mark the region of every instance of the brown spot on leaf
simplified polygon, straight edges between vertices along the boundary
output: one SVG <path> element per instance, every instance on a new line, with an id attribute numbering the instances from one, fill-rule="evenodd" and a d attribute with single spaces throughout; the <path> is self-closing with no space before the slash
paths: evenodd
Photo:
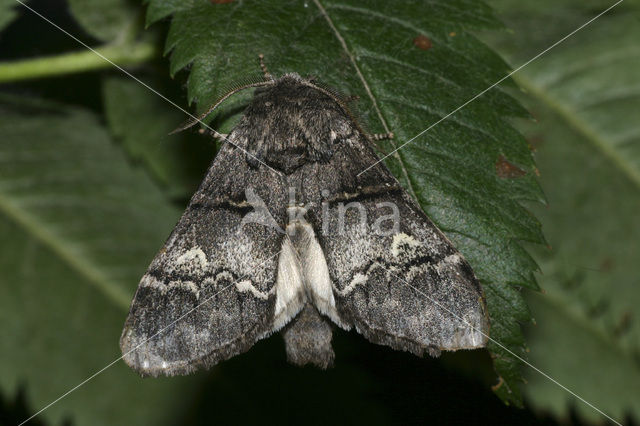
<path id="1" fill-rule="evenodd" d="M 541 135 L 537 134 L 533 134 L 535 135 L 528 136 L 527 139 L 529 149 L 533 152 L 536 152 L 538 148 L 539 147 L 544 144 L 544 139 Z"/>
<path id="2" fill-rule="evenodd" d="M 497 384 L 491 386 L 491 387 L 494 392 L 496 391 L 503 385 L 504 381 L 503 377 L 501 376 L 499 376 L 499 380 Z"/>
<path id="3" fill-rule="evenodd" d="M 210 3 L 213 4 L 225 4 L 230 3 L 236 0 L 210 0 Z"/>
<path id="4" fill-rule="evenodd" d="M 601 270 L 605 272 L 609 272 L 613 267 L 614 265 L 614 261 L 610 257 L 606 257 L 601 261 L 600 268 Z"/>
<path id="5" fill-rule="evenodd" d="M 613 331 L 613 333 L 616 338 L 620 337 L 624 334 L 629 331 L 631 326 L 632 320 L 632 315 L 629 311 L 625 311 L 620 318 L 616 326 Z"/>
<path id="6" fill-rule="evenodd" d="M 449 35 L 451 37 L 455 37 L 457 35 L 456 32 L 450 32 Z"/>
<path id="7" fill-rule="evenodd" d="M 424 35 L 419 35 L 413 39 L 413 44 L 417 47 L 422 50 L 427 50 L 431 48 L 432 47 L 432 43 L 430 39 Z"/>
<path id="8" fill-rule="evenodd" d="M 501 154 L 495 164 L 496 172 L 498 177 L 506 179 L 507 178 L 517 178 L 526 175 L 526 171 L 511 163 Z"/>

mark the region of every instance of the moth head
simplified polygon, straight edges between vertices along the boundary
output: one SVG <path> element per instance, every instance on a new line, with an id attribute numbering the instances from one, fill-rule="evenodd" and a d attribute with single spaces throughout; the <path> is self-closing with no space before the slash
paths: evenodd
<path id="1" fill-rule="evenodd" d="M 253 166 L 263 163 L 288 175 L 307 162 L 327 162 L 348 138 L 358 137 L 357 133 L 367 137 L 347 105 L 355 98 L 346 96 L 318 82 L 315 77 L 303 77 L 296 73 L 287 73 L 278 78 L 271 77 L 261 59 L 264 79 L 237 86 L 220 97 L 206 112 L 177 129 L 173 133 L 192 127 L 203 120 L 212 113 L 227 99 L 237 93 L 251 88 L 255 89 L 253 98 L 246 110 L 243 119 L 229 135 L 232 144 L 246 150 L 248 163 Z M 214 130 L 209 128 L 216 138 L 222 136 Z"/>
<path id="2" fill-rule="evenodd" d="M 247 83 L 239 84 L 217 99 L 217 101 L 198 117 L 193 117 L 182 125 L 171 132 L 173 134 L 190 128 L 203 121 L 211 114 L 226 100 L 235 94 L 251 88 L 267 88 L 281 85 L 288 86 L 305 86 L 311 88 L 332 98 L 335 102 L 339 104 L 348 115 L 353 117 L 347 105 L 358 97 L 346 96 L 331 88 L 318 82 L 315 76 L 302 77 L 296 72 L 284 74 L 282 77 L 275 79 L 269 74 L 267 79 L 259 81 L 251 81 Z"/>

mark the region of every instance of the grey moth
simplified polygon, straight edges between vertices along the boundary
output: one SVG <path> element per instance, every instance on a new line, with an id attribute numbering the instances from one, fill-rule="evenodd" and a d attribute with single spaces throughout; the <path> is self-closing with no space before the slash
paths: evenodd
<path id="1" fill-rule="evenodd" d="M 489 322 L 482 289 L 468 263 L 378 159 L 370 139 L 354 119 L 343 97 L 293 72 L 273 79 L 263 66 L 265 81 L 250 85 L 256 87 L 252 101 L 214 159 L 206 175 L 165 244 L 153 260 L 135 293 L 120 341 L 124 362 L 143 375 L 177 375 L 208 367 L 250 349 L 255 342 L 277 332 L 283 333 L 288 361 L 298 365 L 312 363 L 324 369 L 333 363 L 332 334 L 334 328 L 355 329 L 369 341 L 418 354 L 483 347 L 488 340 Z"/>

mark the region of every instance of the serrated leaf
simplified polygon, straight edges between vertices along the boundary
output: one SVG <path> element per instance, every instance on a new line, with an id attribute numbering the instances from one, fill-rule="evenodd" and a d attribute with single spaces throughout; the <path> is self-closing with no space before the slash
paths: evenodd
<path id="1" fill-rule="evenodd" d="M 640 325 L 637 320 L 640 295 L 636 270 L 640 237 L 637 219 L 640 208 L 640 128 L 636 117 L 640 107 L 640 51 L 637 41 L 640 37 L 640 2 L 626 1 L 518 73 L 517 80 L 531 94 L 533 111 L 539 118 L 539 125 L 526 128 L 539 153 L 537 157 L 543 185 L 548 195 L 550 208 L 538 211 L 552 250 L 538 253 L 544 274 L 540 279 L 545 295 L 531 295 L 532 310 L 538 325 L 530 330 L 531 362 L 620 422 L 627 416 L 640 418 Z M 501 1 L 500 6 L 516 33 L 495 43 L 517 64 L 536 54 L 613 4 L 605 1 L 552 3 L 548 1 L 527 4 L 524 10 L 521 2 Z M 575 407 L 580 417 L 601 421 L 601 415 L 566 392 L 533 373 L 526 377 L 530 383 L 525 389 L 532 404 L 566 418 L 570 407 Z"/>
<path id="2" fill-rule="evenodd" d="M 139 11 L 138 6 L 133 2 L 129 0 L 67 0 L 71 13 L 85 31 L 101 41 L 114 41 L 125 36 L 127 31 L 137 18 Z"/>
<path id="3" fill-rule="evenodd" d="M 14 0 L 0 0 L 0 32 L 6 27 L 17 17 L 18 13 L 16 9 L 20 5 Z"/>
<path id="4" fill-rule="evenodd" d="M 118 76 L 105 78 L 103 85 L 104 108 L 108 124 L 115 137 L 122 141 L 123 146 L 131 157 L 144 163 L 149 169 L 151 174 L 166 190 L 169 197 L 173 198 L 188 199 L 198 186 L 202 178 L 202 172 L 214 156 L 214 146 L 209 136 L 199 137 L 192 132 L 184 132 L 172 135 L 168 134 L 185 121 L 185 114 L 161 98 L 149 93 L 148 89 L 136 82 L 127 78 Z M 162 85 L 158 82 L 149 82 L 153 87 L 166 93 L 166 85 Z"/>
<path id="5" fill-rule="evenodd" d="M 640 296 L 636 271 L 640 233 L 637 224 L 637 215 L 640 210 L 640 188 L 609 158 L 594 144 L 539 105 L 542 127 L 529 130 L 539 142 L 539 164 L 543 183 L 548 186 L 549 210 L 539 212 L 553 250 L 538 254 L 544 275 L 540 278 L 545 294 L 528 297 L 537 325 L 529 330 L 530 359 L 532 363 L 621 423 L 627 416 L 640 417 L 640 366 L 637 316 Z M 539 408 L 552 412 L 561 417 L 567 417 L 569 409 L 574 408 L 581 417 L 594 421 L 602 420 L 601 415 L 572 396 L 531 373 L 525 390 L 528 399 Z"/>
<path id="6" fill-rule="evenodd" d="M 173 15 L 165 50 L 171 53 L 171 74 L 190 66 L 188 85 L 189 99 L 197 101 L 199 110 L 206 109 L 228 86 L 250 74 L 257 73 L 257 55 L 263 52 L 273 75 L 294 71 L 302 75 L 314 75 L 337 90 L 360 96 L 359 110 L 365 122 L 373 132 L 392 131 L 396 134 L 396 146 L 408 140 L 503 77 L 509 69 L 499 57 L 468 32 L 472 29 L 495 29 L 501 27 L 489 8 L 479 1 L 441 1 L 421 2 L 292 0 L 218 3 L 206 1 L 182 1 L 149 0 L 148 23 Z M 492 323 L 492 337 L 524 357 L 524 348 L 519 323 L 530 318 L 517 286 L 536 287 L 533 275 L 536 265 L 518 241 L 542 242 L 539 224 L 519 203 L 524 200 L 542 200 L 542 194 L 536 182 L 533 159 L 523 138 L 505 119 L 510 116 L 526 116 L 525 111 L 510 97 L 497 88 L 487 93 L 400 151 L 387 163 L 434 220 L 470 261 L 486 289 Z M 516 361 L 504 351 L 492 345 L 497 357 L 496 368 L 505 380 L 496 392 L 506 401 L 520 403 L 519 374 Z M 516 179 L 498 177 L 496 163 L 503 160 L 517 165 L 526 175 Z M 222 108 L 219 115 L 232 117 L 230 110 Z"/>
<path id="7" fill-rule="evenodd" d="M 120 356 L 118 340 L 130 301 L 140 275 L 179 215 L 141 170 L 133 169 L 91 112 L 63 105 L 2 95 L 0 105 L 0 268 L 0 385 L 4 395 L 13 395 L 20 385 L 25 387 L 27 403 L 35 412 Z M 106 425 L 121 424 L 169 424 L 173 415 L 182 406 L 172 398 L 193 388 L 193 379 L 143 381 L 122 363 L 118 363 L 43 413 L 41 419 L 58 425 L 64 418 L 78 424 Z"/>

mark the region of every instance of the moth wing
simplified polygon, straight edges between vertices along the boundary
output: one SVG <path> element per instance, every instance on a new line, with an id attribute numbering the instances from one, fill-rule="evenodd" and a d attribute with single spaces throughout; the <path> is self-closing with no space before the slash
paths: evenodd
<path id="1" fill-rule="evenodd" d="M 250 194 L 250 198 L 260 197 L 268 205 L 285 205 L 284 191 L 277 175 L 265 167 L 249 168 L 243 156 L 238 154 L 230 144 L 225 144 L 213 162 L 205 178 L 164 246 L 154 259 L 140 283 L 133 300 L 120 342 L 125 362 L 144 375 L 167 375 L 186 374 L 200 367 L 206 367 L 245 351 L 256 341 L 272 332 L 276 305 L 276 286 L 282 237 L 278 226 L 266 226 L 260 223 L 243 223 L 242 218 L 253 210 L 247 199 L 245 188 L 251 188 L 258 193 Z M 270 219 L 282 225 L 284 217 L 276 217 Z"/>
<path id="2" fill-rule="evenodd" d="M 319 236 L 333 285 L 336 308 L 343 322 L 353 326 L 370 341 L 422 355 L 426 351 L 436 356 L 440 350 L 468 349 L 486 346 L 489 324 L 483 292 L 468 263 L 407 193 L 381 162 L 360 176 L 356 174 L 379 160 L 363 136 L 347 141 L 326 166 L 334 177 L 328 184 L 334 197 L 328 204 L 323 232 Z M 366 215 L 363 227 L 362 214 Z"/>

